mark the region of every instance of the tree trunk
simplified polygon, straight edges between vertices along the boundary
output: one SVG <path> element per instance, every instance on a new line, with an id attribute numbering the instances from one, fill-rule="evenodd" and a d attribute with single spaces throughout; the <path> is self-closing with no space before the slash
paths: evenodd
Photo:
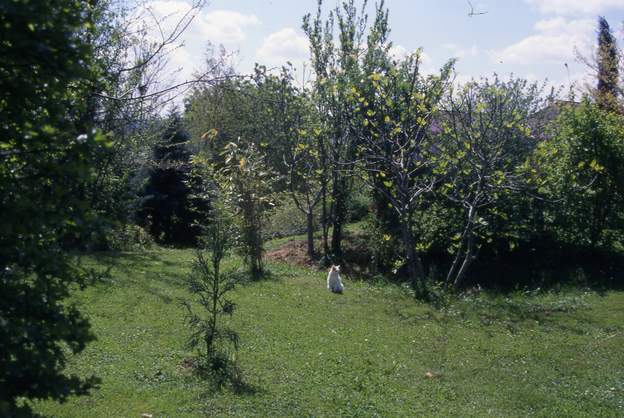
<path id="1" fill-rule="evenodd" d="M 314 248 L 314 237 L 313 232 L 314 234 L 313 212 L 311 207 L 306 214 L 307 222 L 307 249 L 308 255 L 310 259 L 314 259 L 315 255 Z"/>
<path id="2" fill-rule="evenodd" d="M 408 273 L 410 281 L 414 290 L 418 290 L 419 281 L 424 291 L 424 271 L 421 259 L 415 250 L 414 240 L 409 220 L 401 222 L 401 229 L 403 241 L 405 248 L 406 263 L 408 268 Z"/>
<path id="3" fill-rule="evenodd" d="M 448 289 L 448 285 L 452 282 L 454 287 L 457 288 L 461 282 L 470 263 L 471 262 L 474 242 L 474 237 L 472 232 L 474 227 L 473 222 L 476 215 L 476 210 L 471 206 L 469 209 L 466 225 L 462 233 L 456 255 L 447 275 L 444 286 L 445 290 Z M 460 260 L 464 259 L 460 268 Z M 456 270 L 459 266 L 459 271 Z"/>
<path id="4" fill-rule="evenodd" d="M 447 290 L 450 283 L 455 281 L 456 273 L 457 269 L 460 265 L 460 260 L 462 259 L 466 245 L 467 236 L 469 232 L 470 223 L 466 225 L 466 226 L 461 236 L 458 248 L 451 267 L 448 272 L 445 280 L 444 289 Z"/>
<path id="5" fill-rule="evenodd" d="M 464 278 L 468 268 L 472 263 L 474 259 L 474 236 L 472 233 L 472 227 L 469 232 L 468 241 L 463 262 L 458 272 L 454 282 L 454 288 L 457 289 L 460 287 Z"/>
<path id="6" fill-rule="evenodd" d="M 217 323 L 217 314 L 220 290 L 219 285 L 220 284 L 219 279 L 218 263 L 214 262 L 213 267 L 215 268 L 213 277 L 212 290 L 212 309 L 210 321 L 210 334 L 206 336 L 206 343 L 207 357 L 211 359 L 213 352 L 214 335 L 216 335 Z"/>
<path id="7" fill-rule="evenodd" d="M 322 240 L 322 251 L 326 261 L 329 253 L 328 238 L 328 224 L 327 201 L 328 168 L 326 151 L 325 142 L 322 136 L 319 136 L 317 145 L 320 158 L 320 165 L 322 170 L 321 185 L 321 218 Z"/>
<path id="8" fill-rule="evenodd" d="M 333 257 L 337 260 L 341 260 L 342 256 L 342 250 L 341 246 L 342 236 L 342 223 L 335 219 L 333 223 L 332 235 L 331 246 L 331 252 Z"/>
<path id="9" fill-rule="evenodd" d="M 601 193 L 597 193 L 593 205 L 593 212 L 590 235 L 591 245 L 593 250 L 597 250 L 599 247 L 600 240 L 604 230 L 605 230 L 607 223 L 608 215 L 611 211 L 611 202 L 612 198 L 615 194 L 615 192 L 611 192 L 608 188 Z"/>
<path id="10" fill-rule="evenodd" d="M 447 290 L 449 285 L 452 281 L 454 282 L 453 278 L 456 270 L 459 265 L 459 261 L 462 257 L 464 245 L 464 241 L 463 236 L 459 244 L 459 247 L 453 261 L 452 265 L 447 274 L 444 285 L 444 289 Z"/>
<path id="11" fill-rule="evenodd" d="M 327 258 L 329 253 L 328 236 L 328 225 L 327 202 L 327 181 L 324 180 L 322 186 L 322 217 L 321 221 L 322 233 L 322 237 L 323 255 Z"/>
<path id="12" fill-rule="evenodd" d="M 332 256 L 339 260 L 342 258 L 342 252 L 343 226 L 346 221 L 347 213 L 346 200 L 347 202 L 347 194 L 346 179 L 336 175 L 332 192 L 333 206 L 334 206 L 332 224 L 332 235 L 331 246 Z"/>

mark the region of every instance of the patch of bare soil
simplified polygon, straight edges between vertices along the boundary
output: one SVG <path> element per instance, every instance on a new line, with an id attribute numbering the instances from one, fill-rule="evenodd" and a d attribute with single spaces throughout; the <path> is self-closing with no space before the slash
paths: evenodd
<path id="1" fill-rule="evenodd" d="M 294 241 L 290 241 L 278 248 L 267 252 L 265 256 L 269 259 L 285 262 L 296 265 L 305 266 L 311 266 L 315 265 L 315 261 L 310 259 L 307 254 L 307 242 L 304 240 L 298 240 Z"/>
<path id="2" fill-rule="evenodd" d="M 350 273 L 358 275 L 365 275 L 370 272 L 371 256 L 370 249 L 366 241 L 363 236 L 356 234 L 346 234 L 343 243 L 343 258 L 341 262 L 341 270 L 346 273 Z M 310 260 L 307 254 L 307 242 L 304 240 L 290 241 L 278 248 L 267 252 L 266 257 L 270 259 L 285 262 L 294 265 L 313 267 L 318 267 L 318 260 Z M 317 247 L 317 254 L 319 250 Z"/>

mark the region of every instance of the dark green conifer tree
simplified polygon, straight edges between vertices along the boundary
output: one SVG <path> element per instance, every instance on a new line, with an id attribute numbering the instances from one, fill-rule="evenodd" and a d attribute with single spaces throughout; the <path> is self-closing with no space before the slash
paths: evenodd
<path id="1" fill-rule="evenodd" d="M 143 205 L 140 214 L 141 222 L 145 224 L 157 241 L 163 244 L 178 245 L 193 245 L 200 231 L 195 221 L 196 216 L 193 210 L 188 182 L 190 166 L 189 164 L 190 154 L 186 146 L 191 136 L 184 128 L 181 118 L 178 113 L 174 111 L 168 117 L 162 140 L 154 149 L 154 163 L 145 192 Z"/>

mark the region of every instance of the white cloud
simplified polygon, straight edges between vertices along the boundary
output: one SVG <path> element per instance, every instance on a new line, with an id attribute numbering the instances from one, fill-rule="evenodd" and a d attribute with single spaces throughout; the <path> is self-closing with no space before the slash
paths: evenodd
<path id="1" fill-rule="evenodd" d="M 145 8 L 153 10 L 157 15 L 164 16 L 180 13 L 187 11 L 191 6 L 190 4 L 184 1 L 177 1 L 173 0 L 171 1 L 153 1 L 145 4 Z"/>
<path id="2" fill-rule="evenodd" d="M 391 59 L 396 61 L 400 61 L 404 59 L 410 55 L 415 53 L 417 50 L 411 51 L 401 45 L 393 45 L 388 51 L 389 55 Z M 436 72 L 436 69 L 432 67 L 433 60 L 430 55 L 425 52 L 421 48 L 420 57 L 420 69 L 423 74 L 432 74 Z"/>
<path id="3" fill-rule="evenodd" d="M 306 37 L 292 28 L 286 27 L 265 37 L 261 45 L 256 52 L 256 57 L 261 64 L 278 66 L 285 64 L 289 61 L 297 68 L 309 57 L 309 43 Z"/>
<path id="4" fill-rule="evenodd" d="M 390 58 L 397 61 L 400 61 L 404 59 L 409 55 L 414 53 L 417 51 L 411 51 L 401 45 L 393 45 L 388 51 Z M 428 54 L 421 50 L 420 58 L 420 62 L 423 66 L 427 66 L 432 63 L 432 59 Z"/>
<path id="5" fill-rule="evenodd" d="M 236 47 L 247 38 L 246 30 L 261 23 L 254 14 L 247 15 L 231 10 L 215 10 L 208 12 L 199 11 L 187 29 L 184 38 L 196 40 L 200 40 L 204 43 L 209 41 L 214 44 L 223 44 L 229 47 Z M 191 3 L 183 0 L 165 1 L 156 0 L 146 4 L 145 8 L 151 11 L 161 28 L 166 34 L 171 32 L 185 15 L 192 7 Z M 156 22 L 151 22 L 152 31 L 157 35 Z"/>
<path id="6" fill-rule="evenodd" d="M 591 19 L 567 20 L 561 17 L 538 21 L 534 26 L 536 33 L 500 50 L 490 51 L 490 58 L 495 62 L 501 62 L 511 64 L 520 64 L 529 65 L 543 62 L 558 63 L 562 64 L 574 60 L 576 50 L 585 56 L 589 55 L 594 38 L 594 30 L 595 22 Z"/>
<path id="7" fill-rule="evenodd" d="M 232 44 L 242 42 L 246 40 L 246 34 L 245 29 L 251 26 L 254 26 L 260 23 L 259 19 L 254 15 L 246 15 L 235 11 L 223 10 L 216 10 L 199 16 L 198 28 L 205 37 L 205 39 L 215 43 Z"/>
<path id="8" fill-rule="evenodd" d="M 429 56 L 425 51 L 421 52 L 421 61 L 424 67 L 425 66 L 429 66 L 431 65 L 433 61 L 430 55 Z"/>
<path id="9" fill-rule="evenodd" d="M 188 0 L 173 0 L 169 1 L 155 0 L 146 3 L 136 11 L 137 23 L 135 30 L 144 29 L 148 40 L 158 43 L 175 31 L 184 28 L 184 21 L 189 24 L 179 38 L 162 51 L 168 58 L 169 64 L 167 68 L 169 72 L 168 76 L 178 82 L 188 80 L 205 65 L 206 51 L 208 43 L 215 45 L 222 45 L 229 51 L 237 51 L 248 38 L 248 32 L 260 24 L 260 20 L 253 14 L 245 14 L 230 10 L 213 10 L 209 11 L 197 10 L 189 14 L 193 7 L 193 3 Z M 191 16 L 195 17 L 190 21 Z"/>
<path id="10" fill-rule="evenodd" d="M 457 72 L 454 77 L 454 81 L 455 85 L 457 85 L 461 86 L 473 81 L 478 80 L 480 79 L 477 76 L 476 79 L 473 75 Z"/>
<path id="11" fill-rule="evenodd" d="M 160 41 L 174 30 L 177 22 L 180 21 L 191 8 L 191 4 L 184 1 L 153 1 L 144 4 L 133 11 L 133 15 L 130 19 L 130 30 L 135 31 L 145 31 L 145 35 L 151 40 L 155 42 Z"/>
<path id="12" fill-rule="evenodd" d="M 402 60 L 408 56 L 409 55 L 409 51 L 404 47 L 400 45 L 393 45 L 389 50 L 388 52 L 391 59 L 398 61 Z"/>
<path id="13" fill-rule="evenodd" d="M 609 9 L 624 9 L 624 0 L 524 0 L 529 4 L 538 10 L 542 13 L 550 13 L 562 15 L 581 14 L 595 14 L 600 13 Z"/>
<path id="14" fill-rule="evenodd" d="M 477 46 L 473 44 L 472 46 L 468 47 L 462 47 L 457 45 L 453 43 L 442 44 L 443 48 L 450 50 L 451 56 L 455 58 L 475 57 L 479 54 L 479 50 Z"/>
<path id="15" fill-rule="evenodd" d="M 169 67 L 172 72 L 171 75 L 176 81 L 185 81 L 190 79 L 193 77 L 193 73 L 197 71 L 199 66 L 200 62 L 195 62 L 193 55 L 189 51 L 188 49 L 182 48 L 178 48 L 169 55 Z"/>

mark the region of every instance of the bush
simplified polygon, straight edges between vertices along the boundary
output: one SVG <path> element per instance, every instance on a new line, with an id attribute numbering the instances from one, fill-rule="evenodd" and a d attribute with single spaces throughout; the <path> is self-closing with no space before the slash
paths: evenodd
<path id="1" fill-rule="evenodd" d="M 363 220 L 368 214 L 370 210 L 372 203 L 372 199 L 368 189 L 362 187 L 353 192 L 350 199 L 348 203 L 348 214 L 350 222 L 357 222 Z"/>
<path id="2" fill-rule="evenodd" d="M 401 263 L 401 244 L 395 234 L 389 234 L 383 223 L 377 216 L 371 213 L 365 220 L 366 241 L 371 252 L 371 267 L 373 271 L 383 273 L 389 273 L 395 265 Z"/>
<path id="3" fill-rule="evenodd" d="M 565 245 L 583 246 L 589 249 L 610 249 L 623 240 L 624 219 L 621 209 L 624 203 L 624 119 L 621 115 L 605 112 L 586 99 L 580 105 L 561 108 L 561 114 L 556 123 L 557 131 L 553 138 L 541 144 L 536 152 L 538 166 L 545 174 L 541 192 L 557 203 L 546 206 L 545 220 L 547 229 L 555 232 L 557 239 Z"/>
<path id="4" fill-rule="evenodd" d="M 108 235 L 107 244 L 107 249 L 115 251 L 136 251 L 151 248 L 154 244 L 152 236 L 144 229 L 138 225 L 130 224 L 121 225 L 113 229 Z"/>
<path id="5" fill-rule="evenodd" d="M 238 228 L 238 248 L 250 270 L 252 277 L 259 278 L 264 274 L 264 263 L 263 259 L 264 247 L 264 235 L 262 231 L 265 219 L 273 206 L 273 186 L 275 175 L 267 165 L 265 159 L 254 144 L 245 145 L 239 143 L 228 143 L 224 149 L 225 164 L 220 173 L 220 186 L 224 191 L 224 201 L 229 211 L 235 214 L 234 221 Z"/>
<path id="6" fill-rule="evenodd" d="M 280 202 L 270 213 L 266 220 L 264 230 L 265 238 L 270 239 L 279 238 L 288 236 L 299 235 L 306 233 L 306 215 L 300 210 L 296 206 L 290 196 L 285 194 L 276 200 Z M 315 226 L 319 223 L 315 221 Z"/>
<path id="7" fill-rule="evenodd" d="M 101 222 L 97 229 L 87 232 L 76 245 L 82 250 L 89 251 L 137 251 L 151 248 L 155 243 L 151 234 L 141 227 L 135 224 L 113 224 L 109 222 Z M 71 247 L 73 243 L 68 244 Z"/>

